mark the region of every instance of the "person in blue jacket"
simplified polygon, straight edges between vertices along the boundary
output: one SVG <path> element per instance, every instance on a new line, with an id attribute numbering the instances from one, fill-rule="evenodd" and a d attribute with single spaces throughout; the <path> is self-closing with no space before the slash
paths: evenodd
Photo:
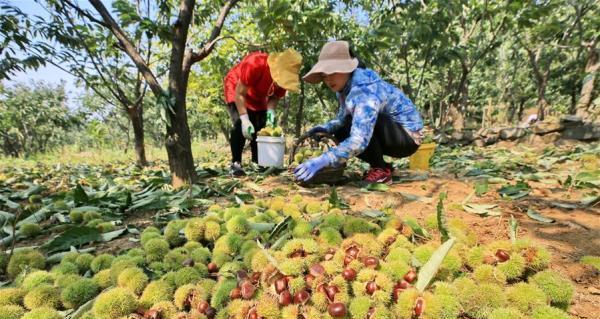
<path id="1" fill-rule="evenodd" d="M 297 166 L 293 172 L 299 181 L 308 181 L 320 170 L 329 166 L 338 166 L 355 156 L 370 164 L 370 169 L 363 178 L 365 183 L 392 183 L 392 166 L 384 161 L 383 155 L 399 158 L 407 157 L 417 151 L 422 139 L 423 120 L 416 106 L 396 87 L 381 79 L 377 73 L 370 69 L 359 67 L 359 60 L 352 55 L 347 41 L 333 41 L 325 44 L 320 53 L 318 61 L 303 78 L 307 83 L 316 84 L 322 81 L 336 94 L 340 105 L 336 118 L 322 125 L 318 125 L 307 132 L 311 135 L 321 132 L 332 133 L 341 143 L 330 150 Z"/>

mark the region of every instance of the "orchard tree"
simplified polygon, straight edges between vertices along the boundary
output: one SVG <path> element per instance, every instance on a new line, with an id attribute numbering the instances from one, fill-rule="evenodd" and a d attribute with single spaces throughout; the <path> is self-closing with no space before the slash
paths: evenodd
<path id="1" fill-rule="evenodd" d="M 36 55 L 32 56 L 28 56 L 24 54 L 26 49 L 36 45 L 31 41 L 36 36 L 30 20 L 19 8 L 9 5 L 5 0 L 0 0 L 0 38 L 0 80 L 9 79 L 15 72 L 24 71 L 29 68 L 35 69 L 45 64 L 44 58 Z"/>
<path id="2" fill-rule="evenodd" d="M 99 16 L 98 17 L 69 1 L 65 1 L 68 6 L 88 17 L 95 23 L 109 30 L 117 40 L 120 48 L 126 53 L 139 70 L 150 89 L 157 99 L 167 123 L 166 128 L 165 145 L 167 151 L 173 186 L 177 187 L 194 182 L 197 177 L 191 147 L 191 138 L 186 109 L 186 99 L 189 76 L 193 64 L 203 60 L 212 52 L 217 42 L 221 39 L 220 35 L 226 18 L 238 0 L 218 1 L 210 1 L 197 5 L 195 0 L 181 0 L 177 9 L 172 5 L 172 1 L 162 0 L 158 1 L 157 8 L 159 12 L 157 19 L 145 19 L 137 15 L 135 11 L 129 13 L 126 21 L 123 16 L 118 20 L 108 11 L 101 0 L 89 0 Z M 131 35 L 125 28 L 132 23 L 137 24 L 142 30 L 156 34 L 160 40 L 169 44 L 170 48 L 166 86 L 160 83 L 157 73 L 151 70 L 150 63 L 136 47 Z M 211 29 L 202 47 L 198 49 L 187 46 L 189 31 L 192 26 L 197 28 Z M 125 0 L 119 0 L 118 3 L 125 3 Z"/>
<path id="3" fill-rule="evenodd" d="M 139 69 L 132 64 L 129 58 L 122 50 L 119 43 L 106 28 L 94 22 L 94 18 L 83 11 L 73 10 L 69 1 L 60 2 L 52 0 L 47 0 L 46 9 L 54 13 L 50 19 L 39 18 L 36 25 L 46 39 L 60 45 L 46 45 L 43 52 L 37 52 L 41 56 L 45 56 L 48 62 L 79 79 L 91 90 L 107 104 L 121 109 L 130 121 L 134 137 L 134 146 L 138 166 L 147 166 L 144 141 L 144 103 L 146 99 L 147 86 Z M 137 1 L 135 6 L 123 1 L 114 2 L 115 10 L 126 26 L 130 26 L 129 30 L 136 50 L 143 53 L 145 61 L 150 61 L 154 57 L 152 44 L 154 37 L 152 32 L 148 32 L 136 25 L 131 26 L 136 19 L 150 19 L 151 9 L 153 1 L 147 0 L 143 2 Z M 131 12 L 135 12 L 134 18 Z"/>
<path id="4" fill-rule="evenodd" d="M 8 87 L 0 86 L 0 143 L 2 151 L 5 155 L 16 157 L 27 156 L 37 153 L 43 153 L 63 144 L 70 139 L 71 130 L 79 126 L 81 120 L 77 114 L 73 114 L 67 107 L 64 84 L 52 85 L 42 82 L 37 82 L 29 85 L 21 83 Z"/>

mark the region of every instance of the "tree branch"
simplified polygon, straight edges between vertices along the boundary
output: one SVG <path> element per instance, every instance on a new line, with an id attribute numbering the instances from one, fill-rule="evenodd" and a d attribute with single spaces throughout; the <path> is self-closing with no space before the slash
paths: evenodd
<path id="1" fill-rule="evenodd" d="M 240 0 L 228 0 L 224 6 L 221 9 L 219 16 L 216 21 L 215 25 L 212 30 L 211 34 L 205 45 L 202 47 L 198 53 L 192 51 L 191 56 L 190 64 L 200 61 L 210 54 L 214 48 L 215 44 L 221 39 L 218 38 L 225 20 L 230 11 L 235 4 Z"/>
<path id="2" fill-rule="evenodd" d="M 111 31 L 117 38 L 123 46 L 126 52 L 130 57 L 143 75 L 148 84 L 157 98 L 163 95 L 163 90 L 154 74 L 152 72 L 140 54 L 129 39 L 110 14 L 100 0 L 89 0 L 90 2 L 102 17 L 104 21 L 108 26 Z"/>
<path id="3" fill-rule="evenodd" d="M 71 1 L 67 0 L 63 0 L 63 2 L 74 9 L 81 15 L 86 17 L 91 21 L 100 25 L 107 28 L 110 27 L 105 23 L 97 19 L 91 15 L 85 10 L 82 9 L 78 6 L 72 3 Z"/>

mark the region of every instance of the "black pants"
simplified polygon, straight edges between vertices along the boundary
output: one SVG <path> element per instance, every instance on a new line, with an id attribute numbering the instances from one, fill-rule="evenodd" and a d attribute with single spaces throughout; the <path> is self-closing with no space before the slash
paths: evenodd
<path id="1" fill-rule="evenodd" d="M 230 144 L 232 156 L 232 162 L 237 162 L 241 163 L 243 150 L 245 145 L 246 139 L 243 135 L 242 130 L 241 120 L 238 112 L 235 103 L 230 103 L 226 106 L 230 114 L 233 126 L 230 132 Z M 254 127 L 255 132 L 252 136 L 251 144 L 252 161 L 256 163 L 258 162 L 258 157 L 256 137 L 256 133 L 265 127 L 267 119 L 266 115 L 266 111 L 256 111 L 247 110 L 249 119 Z"/>
<path id="2" fill-rule="evenodd" d="M 383 159 L 383 155 L 399 158 L 407 157 L 415 153 L 419 146 L 415 143 L 413 139 L 400 124 L 394 122 L 392 118 L 386 114 L 379 114 L 371 139 L 366 149 L 356 157 L 370 164 L 371 168 L 384 168 L 388 166 Z M 347 116 L 342 127 L 332 134 L 340 141 L 342 141 L 349 137 L 351 128 L 352 120 L 352 116 Z"/>

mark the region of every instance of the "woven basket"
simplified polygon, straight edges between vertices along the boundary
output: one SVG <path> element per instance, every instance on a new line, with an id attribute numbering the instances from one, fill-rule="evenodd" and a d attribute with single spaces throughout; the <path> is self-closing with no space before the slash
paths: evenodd
<path id="1" fill-rule="evenodd" d="M 322 169 L 318 172 L 308 181 L 297 181 L 301 185 L 327 184 L 332 185 L 338 184 L 345 180 L 344 173 L 346 165 L 345 163 L 338 167 L 327 167 Z M 292 163 L 297 152 L 300 147 L 305 146 L 317 147 L 320 143 L 322 143 L 332 146 L 339 144 L 336 138 L 327 133 L 318 133 L 314 135 L 320 137 L 319 142 L 316 141 L 306 132 L 295 141 L 291 149 L 288 166 L 293 170 Z"/>

